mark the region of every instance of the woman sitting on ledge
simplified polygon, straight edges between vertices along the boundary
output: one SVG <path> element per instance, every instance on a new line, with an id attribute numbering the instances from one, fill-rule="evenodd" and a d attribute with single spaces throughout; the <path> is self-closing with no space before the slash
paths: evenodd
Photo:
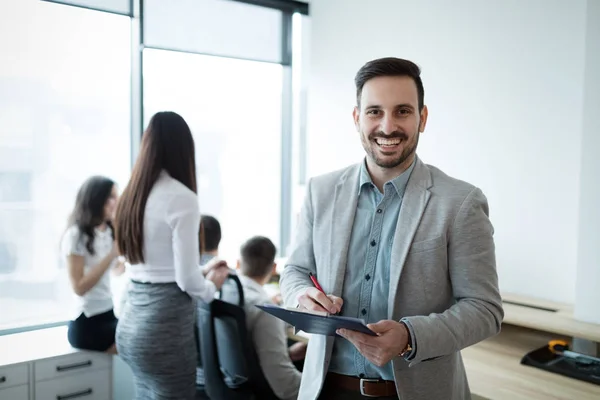
<path id="1" fill-rule="evenodd" d="M 113 302 L 111 290 L 109 269 L 113 267 L 122 272 L 123 265 L 117 262 L 118 255 L 112 223 L 116 208 L 117 198 L 117 191 L 115 183 L 109 179 L 98 175 L 88 179 L 82 186 L 77 194 L 75 207 L 69 219 L 68 227 L 63 237 L 62 248 L 66 258 L 71 286 L 76 297 L 76 303 L 73 316 L 73 320 L 69 322 L 68 339 L 71 345 L 76 348 L 106 352 L 116 354 L 115 337 L 117 322 L 113 309 Z"/>

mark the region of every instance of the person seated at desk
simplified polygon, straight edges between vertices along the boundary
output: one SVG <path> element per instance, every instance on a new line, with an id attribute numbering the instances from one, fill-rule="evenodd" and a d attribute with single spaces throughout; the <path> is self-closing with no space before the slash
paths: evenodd
<path id="1" fill-rule="evenodd" d="M 222 236 L 220 223 L 216 218 L 210 215 L 201 215 L 199 230 L 200 266 L 206 266 L 210 262 L 217 259 L 219 255 L 219 247 Z M 204 371 L 202 365 L 200 350 L 198 350 L 198 364 L 196 368 L 196 385 L 202 388 L 205 384 Z"/>
<path id="2" fill-rule="evenodd" d="M 285 323 L 269 314 L 265 313 L 255 306 L 273 302 L 263 287 L 270 279 L 276 268 L 275 262 L 276 248 L 270 239 L 260 236 L 254 236 L 241 246 L 240 257 L 237 263 L 238 274 L 244 290 L 246 321 L 264 376 L 275 394 L 281 399 L 296 399 L 301 381 L 301 372 L 294 366 L 293 361 L 299 361 L 304 358 L 306 350 L 306 343 L 297 343 L 288 348 L 288 344 Z"/>
<path id="3" fill-rule="evenodd" d="M 215 217 L 208 215 L 202 215 L 200 223 L 200 248 L 201 252 L 200 257 L 200 265 L 205 265 L 211 260 L 219 255 L 219 247 L 222 235 L 220 223 Z"/>

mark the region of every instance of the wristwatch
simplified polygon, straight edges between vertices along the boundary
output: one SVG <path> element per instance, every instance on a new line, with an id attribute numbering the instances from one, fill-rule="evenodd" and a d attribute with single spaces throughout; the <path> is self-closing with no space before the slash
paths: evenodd
<path id="1" fill-rule="evenodd" d="M 401 352 L 399 355 L 404 358 L 408 356 L 412 351 L 413 350 L 409 339 L 409 341 L 406 346 Z"/>
<path id="2" fill-rule="evenodd" d="M 405 328 L 407 332 L 408 337 L 407 338 L 407 343 L 405 347 L 399 354 L 399 356 L 405 358 L 411 353 L 413 349 L 411 345 L 412 340 L 410 335 L 410 331 L 404 322 L 400 322 Z"/>

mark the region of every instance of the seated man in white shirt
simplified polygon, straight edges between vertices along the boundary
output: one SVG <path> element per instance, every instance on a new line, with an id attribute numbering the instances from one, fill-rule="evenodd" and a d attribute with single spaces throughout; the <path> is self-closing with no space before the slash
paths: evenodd
<path id="1" fill-rule="evenodd" d="M 294 366 L 293 361 L 303 360 L 306 350 L 306 345 L 302 343 L 297 343 L 288 348 L 288 341 L 284 322 L 262 311 L 254 306 L 273 302 L 263 288 L 275 271 L 275 261 L 276 249 L 272 241 L 265 237 L 255 236 L 241 246 L 241 257 L 238 263 L 239 276 L 244 289 L 246 321 L 263 373 L 273 392 L 282 400 L 296 399 L 301 381 L 301 372 Z"/>
<path id="2" fill-rule="evenodd" d="M 205 265 L 212 259 L 219 256 L 219 247 L 222 236 L 220 223 L 216 218 L 210 215 L 202 215 L 200 223 L 200 248 L 201 252 L 200 257 L 200 265 Z"/>

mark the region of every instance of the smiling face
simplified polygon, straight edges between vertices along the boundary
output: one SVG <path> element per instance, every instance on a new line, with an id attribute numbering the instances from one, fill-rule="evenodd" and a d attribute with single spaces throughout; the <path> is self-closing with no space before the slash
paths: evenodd
<path id="1" fill-rule="evenodd" d="M 363 86 L 359 104 L 354 110 L 353 114 L 356 128 L 360 135 L 362 144 L 367 154 L 367 162 L 369 166 L 377 166 L 383 169 L 397 169 L 401 172 L 410 166 L 415 156 L 420 133 L 424 131 L 427 118 L 427 110 L 425 106 L 419 111 L 418 91 L 414 80 L 407 76 L 381 76 L 368 80 Z"/>

